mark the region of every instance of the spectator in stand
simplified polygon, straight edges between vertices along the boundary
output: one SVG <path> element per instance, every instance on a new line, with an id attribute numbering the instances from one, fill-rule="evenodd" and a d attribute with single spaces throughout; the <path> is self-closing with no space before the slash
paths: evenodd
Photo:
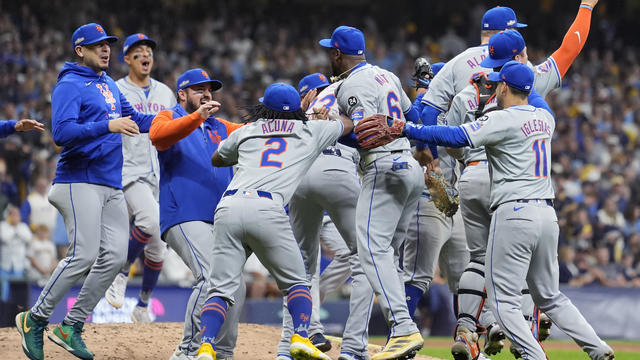
<path id="1" fill-rule="evenodd" d="M 18 207 L 18 190 L 17 186 L 11 177 L 7 172 L 7 166 L 6 162 L 4 158 L 0 158 L 0 213 L 4 213 L 9 203 L 13 204 Z"/>
<path id="2" fill-rule="evenodd" d="M 27 273 L 27 278 L 38 283 L 39 286 L 44 286 L 47 280 L 54 270 L 58 262 L 56 250 L 55 246 L 51 240 L 49 228 L 45 224 L 40 224 L 35 227 L 34 234 L 29 244 L 27 256 L 30 263 Z"/>
<path id="3" fill-rule="evenodd" d="M 33 190 L 27 197 L 20 209 L 22 220 L 34 229 L 41 225 L 45 225 L 49 229 L 54 229 L 56 225 L 59 212 L 48 200 L 48 192 L 50 181 L 43 177 L 40 177 L 36 179 Z"/>
<path id="4" fill-rule="evenodd" d="M 604 226 L 608 226 L 613 227 L 621 231 L 626 230 L 627 224 L 625 219 L 622 213 L 618 208 L 617 203 L 617 199 L 613 197 L 608 197 L 605 201 L 603 207 L 597 212 L 597 216 L 599 225 Z"/>
<path id="5" fill-rule="evenodd" d="M 27 247 L 32 235 L 28 226 L 21 221 L 20 213 L 17 207 L 10 205 L 7 210 L 8 213 L 5 220 L 0 223 L 0 296 L 2 301 L 6 301 L 10 298 L 9 289 L 9 280 L 23 278 L 25 274 L 26 256 Z"/>
<path id="6" fill-rule="evenodd" d="M 627 252 L 622 256 L 621 267 L 622 265 L 622 274 L 628 286 L 633 287 L 640 287 L 640 273 L 637 268 L 634 268 L 634 257 L 631 253 Z"/>
<path id="7" fill-rule="evenodd" d="M 594 270 L 594 274 L 598 283 L 604 286 L 613 287 L 621 287 L 626 286 L 626 281 L 620 268 L 617 264 L 610 262 L 610 250 L 606 247 L 599 247 L 596 251 L 596 256 L 597 266 Z"/>

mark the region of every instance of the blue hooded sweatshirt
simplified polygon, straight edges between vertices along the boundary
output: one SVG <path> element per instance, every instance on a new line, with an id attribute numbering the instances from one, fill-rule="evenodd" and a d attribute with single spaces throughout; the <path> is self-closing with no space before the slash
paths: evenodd
<path id="1" fill-rule="evenodd" d="M 140 132 L 147 132 L 154 117 L 154 114 L 143 114 L 136 112 L 121 93 L 113 80 L 103 71 L 100 75 L 88 67 L 66 62 L 58 77 L 58 82 L 52 93 L 52 135 L 56 144 L 63 147 L 57 167 L 53 183 L 89 183 L 122 189 L 122 166 L 123 162 L 121 133 L 110 133 L 108 126 L 110 120 L 128 116 L 137 123 Z"/>

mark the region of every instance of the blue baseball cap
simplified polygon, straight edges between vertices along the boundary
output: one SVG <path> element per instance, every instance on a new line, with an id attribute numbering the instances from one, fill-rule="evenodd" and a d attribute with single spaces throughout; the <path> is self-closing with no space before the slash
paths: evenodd
<path id="1" fill-rule="evenodd" d="M 300 102 L 301 102 L 300 96 L 298 92 L 293 86 L 282 83 L 275 83 L 268 86 L 265 91 L 264 96 L 259 99 L 261 103 L 270 109 L 281 112 L 291 112 L 299 110 L 301 106 Z"/>
<path id="2" fill-rule="evenodd" d="M 144 34 L 140 33 L 136 33 L 131 35 L 126 38 L 123 46 L 122 55 L 126 55 L 130 48 L 135 44 L 143 42 L 149 46 L 154 50 L 157 45 L 155 41 Z"/>
<path id="3" fill-rule="evenodd" d="M 494 68 L 499 67 L 511 60 L 525 48 L 525 42 L 521 34 L 515 30 L 505 30 L 493 35 L 489 40 L 488 48 L 489 50 L 489 56 L 482 61 L 480 65 L 486 68 Z"/>
<path id="4" fill-rule="evenodd" d="M 191 86 L 204 83 L 211 83 L 212 87 L 212 91 L 216 91 L 220 89 L 223 85 L 221 81 L 213 79 L 211 79 L 206 71 L 200 68 L 196 68 L 188 70 L 179 76 L 177 82 L 177 92 Z"/>
<path id="5" fill-rule="evenodd" d="M 497 72 L 493 72 L 488 75 L 489 80 L 497 82 L 504 82 L 509 86 L 528 93 L 532 90 L 534 81 L 534 73 L 527 65 L 514 61 L 508 61 L 502 68 L 499 73 Z"/>
<path id="6" fill-rule="evenodd" d="M 116 42 L 118 38 L 115 36 L 110 36 L 106 34 L 106 32 L 102 26 L 96 23 L 90 23 L 81 26 L 75 30 L 72 36 L 72 47 L 89 45 L 97 43 L 103 40 L 106 40 L 110 43 Z"/>
<path id="7" fill-rule="evenodd" d="M 303 94 L 314 89 L 330 85 L 325 75 L 318 73 L 313 73 L 302 78 L 298 85 L 298 90 L 300 94 Z"/>
<path id="8" fill-rule="evenodd" d="M 527 27 L 527 24 L 518 23 L 515 12 L 510 7 L 505 7 L 497 6 L 485 12 L 484 17 L 483 15 L 481 26 L 482 30 L 502 30 L 516 28 L 520 28 Z"/>
<path id="9" fill-rule="evenodd" d="M 334 31 L 330 39 L 323 39 L 319 41 L 319 44 L 324 47 L 337 49 L 344 54 L 353 55 L 363 55 L 365 51 L 365 42 L 363 33 L 356 28 L 348 26 L 339 26 Z"/>
<path id="10" fill-rule="evenodd" d="M 439 62 L 431 65 L 431 68 L 433 72 L 434 76 L 438 74 L 438 73 L 442 68 L 445 64 L 445 62 Z"/>

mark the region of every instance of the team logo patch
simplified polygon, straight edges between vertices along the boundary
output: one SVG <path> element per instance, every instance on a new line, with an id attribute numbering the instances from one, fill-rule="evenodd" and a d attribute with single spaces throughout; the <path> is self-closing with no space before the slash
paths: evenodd
<path id="1" fill-rule="evenodd" d="M 489 46 L 489 51 L 491 56 L 494 56 L 495 52 L 495 50 L 494 46 Z"/>
<path id="2" fill-rule="evenodd" d="M 353 113 L 352 112 L 351 119 L 354 120 L 362 120 L 364 117 L 364 111 L 362 110 L 358 111 L 357 111 Z"/>
<path id="3" fill-rule="evenodd" d="M 515 25 L 516 21 L 517 20 L 511 20 L 507 22 L 507 26 L 511 26 Z"/>
<path id="4" fill-rule="evenodd" d="M 349 106 L 354 106 L 358 103 L 358 99 L 354 96 L 352 96 L 348 98 L 348 102 L 347 100 Z"/>
<path id="5" fill-rule="evenodd" d="M 549 60 L 548 60 L 541 64 L 536 68 L 539 73 L 548 73 L 551 69 L 551 65 Z"/>
<path id="6" fill-rule="evenodd" d="M 144 39 L 145 36 L 143 34 L 139 33 L 138 32 L 137 37 L 140 39 Z"/>
<path id="7" fill-rule="evenodd" d="M 483 125 L 483 122 L 480 121 L 476 121 L 469 124 L 469 126 L 471 129 L 471 130 L 475 132 L 476 131 L 480 130 Z"/>
<path id="8" fill-rule="evenodd" d="M 98 26 L 97 24 L 96 29 L 99 33 L 104 34 L 104 30 L 103 29 L 99 24 Z"/>

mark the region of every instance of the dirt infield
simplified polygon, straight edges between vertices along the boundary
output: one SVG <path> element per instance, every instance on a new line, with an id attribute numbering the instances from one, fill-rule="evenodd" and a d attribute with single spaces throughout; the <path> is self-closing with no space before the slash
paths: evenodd
<path id="1" fill-rule="evenodd" d="M 154 323 L 150 324 L 86 324 L 83 337 L 87 345 L 95 354 L 95 360 L 118 360 L 169 359 L 182 334 L 182 323 Z M 274 360 L 276 356 L 276 345 L 280 336 L 280 329 L 272 327 L 254 324 L 240 324 L 238 342 L 234 358 L 238 360 Z M 0 358 L 9 360 L 26 359 L 20 345 L 20 336 L 15 328 L 0 328 Z M 51 341 L 47 339 L 45 334 L 45 353 L 46 359 L 76 359 Z M 328 354 L 335 360 L 339 354 L 338 349 L 333 349 Z M 431 357 L 418 355 L 415 359 L 424 360 L 439 360 Z"/>

